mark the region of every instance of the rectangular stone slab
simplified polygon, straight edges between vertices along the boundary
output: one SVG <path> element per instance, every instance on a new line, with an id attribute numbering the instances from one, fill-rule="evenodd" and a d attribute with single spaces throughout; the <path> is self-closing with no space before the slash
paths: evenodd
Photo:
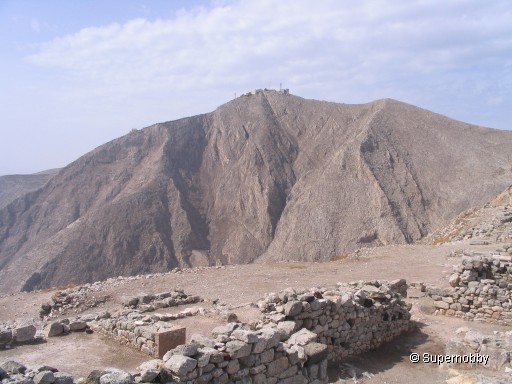
<path id="1" fill-rule="evenodd" d="M 176 328 L 169 330 L 155 333 L 155 346 L 154 357 L 162 359 L 165 353 L 179 345 L 185 344 L 186 340 L 186 327 Z"/>

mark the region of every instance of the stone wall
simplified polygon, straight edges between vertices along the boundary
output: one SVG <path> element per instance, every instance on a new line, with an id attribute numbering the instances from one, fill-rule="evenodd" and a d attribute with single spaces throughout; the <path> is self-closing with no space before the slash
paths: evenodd
<path id="1" fill-rule="evenodd" d="M 183 290 L 178 289 L 168 292 L 163 292 L 155 294 L 141 294 L 137 296 L 124 296 L 122 299 L 124 306 L 134 309 L 137 309 L 141 312 L 151 312 L 158 309 L 172 307 L 199 302 L 203 300 L 199 296 L 189 295 L 185 294 Z"/>
<path id="2" fill-rule="evenodd" d="M 377 281 L 341 284 L 333 288 L 320 288 L 304 291 L 289 289 L 277 294 L 270 294 L 258 303 L 262 313 L 261 319 L 249 329 L 235 323 L 213 329 L 212 338 L 193 334 L 190 343 L 180 346 L 163 356 L 163 367 L 169 372 L 175 382 L 212 383 L 267 383 L 272 384 L 327 383 L 327 362 L 336 362 L 348 356 L 358 354 L 378 347 L 384 342 L 392 339 L 410 328 L 409 306 L 402 300 L 402 295 L 406 295 L 407 286 L 405 280 L 397 280 L 390 283 Z"/>
<path id="3" fill-rule="evenodd" d="M 479 256 L 464 256 L 459 265 L 454 266 L 454 273 L 450 276 L 449 281 L 451 288 L 426 287 L 426 294 L 433 299 L 437 314 L 454 316 L 472 320 L 491 322 L 507 325 L 512 324 L 512 275 L 512 256 L 504 255 L 495 255 Z"/>
<path id="4" fill-rule="evenodd" d="M 392 339 L 404 331 L 409 329 L 410 323 L 409 305 L 401 299 L 407 294 L 407 285 L 404 279 L 388 282 L 382 281 L 356 282 L 348 284 L 339 284 L 334 288 L 319 288 L 304 292 L 289 289 L 277 294 L 270 294 L 258 304 L 263 312 L 262 323 L 275 323 L 279 331 L 287 335 L 296 330 L 303 328 L 311 331 L 318 335 L 318 341 L 328 346 L 329 354 L 329 360 L 334 362 L 351 355 L 358 354 L 378 347 L 384 342 Z"/>
<path id="5" fill-rule="evenodd" d="M 165 315 L 160 315 L 146 316 L 138 311 L 127 309 L 112 313 L 111 318 L 101 319 L 89 324 L 93 329 L 111 337 L 123 345 L 130 345 L 153 357 L 161 358 L 168 350 L 186 342 L 186 332 L 185 328 L 173 325 L 169 320 L 183 317 L 197 315 L 196 311 L 186 311 L 172 316 L 172 319 Z"/>
<path id="6" fill-rule="evenodd" d="M 159 309 L 195 303 L 202 301 L 201 297 L 184 294 L 183 290 L 173 290 L 173 291 L 150 294 L 146 293 L 133 296 L 123 296 L 122 301 L 124 309 L 111 313 L 107 318 L 99 319 L 91 324 L 92 328 L 111 337 L 123 345 L 130 345 L 153 357 L 161 358 L 168 350 L 186 342 L 186 332 L 185 328 L 173 325 L 173 320 L 205 313 L 204 308 L 188 308 L 178 313 L 144 315 L 144 313 L 151 312 Z"/>
<path id="7" fill-rule="evenodd" d="M 227 383 L 280 384 L 323 383 L 327 382 L 327 346 L 316 342 L 316 335 L 306 330 L 301 330 L 284 342 L 281 341 L 281 333 L 274 327 L 266 327 L 259 330 L 252 330 L 246 329 L 238 323 L 230 323 L 225 326 L 215 328 L 212 332 L 212 338 L 199 335 L 195 335 L 191 338 L 191 342 L 168 352 L 163 359 L 163 368 L 169 372 L 174 382 L 212 383 Z"/>
<path id="8" fill-rule="evenodd" d="M 123 376 L 127 383 L 140 382 L 194 383 L 199 384 L 214 383 L 286 384 L 327 383 L 328 362 L 336 362 L 346 357 L 373 349 L 410 328 L 409 306 L 401 299 L 407 292 L 406 280 L 397 280 L 392 282 L 375 281 L 340 284 L 331 288 L 324 287 L 301 291 L 289 289 L 276 294 L 269 294 L 257 304 L 262 313 L 259 319 L 248 325 L 234 322 L 213 329 L 211 336 L 191 335 L 189 344 L 185 343 L 185 328 L 175 328 L 170 320 L 178 316 L 204 315 L 209 311 L 198 308 L 190 308 L 177 314 L 141 313 L 158 301 L 169 299 L 172 295 L 142 295 L 136 300 L 132 298 L 124 298 L 124 308 L 114 313 L 88 319 L 80 318 L 90 327 L 111 336 L 123 344 L 129 344 L 157 358 L 141 365 L 136 376 L 116 370 L 94 373 L 106 382 L 113 376 Z M 181 299 L 188 300 L 182 294 Z"/>

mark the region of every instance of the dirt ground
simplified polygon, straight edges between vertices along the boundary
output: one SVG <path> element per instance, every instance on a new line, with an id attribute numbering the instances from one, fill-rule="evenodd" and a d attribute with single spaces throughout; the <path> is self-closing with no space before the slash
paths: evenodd
<path id="1" fill-rule="evenodd" d="M 119 308 L 121 296 L 142 293 L 155 293 L 178 288 L 184 289 L 187 294 L 198 295 L 206 300 L 193 306 L 210 307 L 214 299 L 229 305 L 242 321 L 250 321 L 258 315 L 258 311 L 250 305 L 269 292 L 276 292 L 288 287 L 303 288 L 333 285 L 339 282 L 376 279 L 387 280 L 406 278 L 408 282 L 423 282 L 443 286 L 447 286 L 447 277 L 459 258 L 449 256 L 453 250 L 469 249 L 477 251 L 495 250 L 490 246 L 470 246 L 467 241 L 436 246 L 424 245 L 392 246 L 373 249 L 357 257 L 326 263 L 288 263 L 229 266 L 153 276 L 137 280 L 122 280 L 106 286 L 100 294 L 112 297 L 101 307 L 88 310 L 94 312 Z M 487 332 L 504 329 L 494 325 L 469 322 L 454 318 L 425 315 L 418 311 L 415 298 L 409 298 L 413 305 L 412 314 L 417 325 L 416 329 L 374 351 L 347 360 L 330 370 L 330 383 L 350 382 L 367 383 L 442 383 L 468 372 L 455 370 L 431 364 L 412 364 L 408 356 L 413 352 L 443 353 L 445 344 L 459 327 L 465 326 Z M 147 356 L 129 347 L 124 347 L 98 334 L 75 333 L 62 337 L 50 338 L 44 343 L 17 346 L 9 350 L 0 350 L 0 362 L 15 359 L 31 367 L 50 365 L 80 377 L 85 376 L 92 370 L 112 366 L 134 372 L 137 365 L 148 360 Z M 40 305 L 51 297 L 53 291 L 14 294 L 0 297 L 0 321 L 27 318 L 37 318 Z M 186 326 L 188 338 L 193 333 L 208 334 L 211 329 L 222 323 L 218 318 L 196 316 L 179 320 L 179 324 Z M 494 372 L 487 370 L 483 373 L 491 377 Z M 183 308 L 166 309 L 169 313 Z M 72 312 L 65 317 L 73 317 Z"/>

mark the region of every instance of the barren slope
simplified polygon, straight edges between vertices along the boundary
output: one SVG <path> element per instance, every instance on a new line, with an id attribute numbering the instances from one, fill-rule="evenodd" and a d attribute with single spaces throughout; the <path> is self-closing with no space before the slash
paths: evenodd
<path id="1" fill-rule="evenodd" d="M 512 133 L 470 126 L 394 100 L 382 100 L 363 105 L 347 105 L 308 100 L 271 91 L 234 99 L 211 113 L 152 126 L 107 143 L 69 165 L 40 190 L 28 194 L 0 210 L 0 290 L 8 291 L 99 280 L 108 277 L 166 270 L 178 266 L 194 266 L 272 260 L 327 260 L 362 246 L 411 242 L 446 224 L 461 211 L 484 202 L 511 183 Z"/>
<path id="2" fill-rule="evenodd" d="M 286 206 L 273 242 L 260 260 L 324 260 L 335 255 L 342 255 L 358 247 L 413 242 L 447 223 L 463 210 L 480 205 L 503 190 L 511 181 L 511 133 L 467 125 L 409 105 L 391 100 L 381 100 L 371 104 L 372 111 L 359 121 L 363 128 L 358 132 L 354 130 L 349 140 L 331 146 L 327 155 L 321 158 L 321 165 L 311 170 L 307 177 L 298 181 L 291 193 L 293 197 Z M 336 127 L 335 119 L 329 124 Z"/>
<path id="3" fill-rule="evenodd" d="M 60 170 L 58 169 L 54 169 L 46 171 L 33 174 L 21 175 L 10 175 L 0 176 L 0 209 L 13 201 L 29 192 L 39 189 L 52 177 Z"/>

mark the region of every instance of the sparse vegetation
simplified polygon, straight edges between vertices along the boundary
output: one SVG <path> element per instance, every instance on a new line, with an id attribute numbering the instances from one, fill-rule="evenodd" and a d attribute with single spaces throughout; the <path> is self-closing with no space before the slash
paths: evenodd
<path id="1" fill-rule="evenodd" d="M 340 255 L 334 256 L 331 258 L 331 261 L 339 261 L 346 260 L 348 258 L 348 254 L 344 254 Z"/>

